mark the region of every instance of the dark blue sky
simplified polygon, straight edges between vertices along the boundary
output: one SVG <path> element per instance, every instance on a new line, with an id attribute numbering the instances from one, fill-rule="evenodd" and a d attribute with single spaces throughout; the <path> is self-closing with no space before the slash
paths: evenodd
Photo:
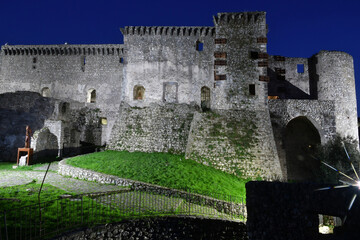
<path id="1" fill-rule="evenodd" d="M 268 53 L 272 55 L 281 55 L 291 57 L 308 57 L 322 50 L 337 50 L 344 51 L 352 55 L 354 60 L 358 100 L 360 104 L 360 0 L 337 0 L 317 1 L 301 0 L 296 1 L 288 0 L 185 0 L 139 0 L 108 0 L 64 0 L 60 1 L 48 0 L 0 0 L 0 10 L 1 8 L 0 19 L 1 25 L 0 44 L 61 44 L 67 42 L 71 44 L 122 43 L 122 36 L 118 28 L 125 26 L 147 25 L 178 26 L 213 26 L 212 16 L 219 12 L 266 11 L 269 28 L 268 41 Z"/>

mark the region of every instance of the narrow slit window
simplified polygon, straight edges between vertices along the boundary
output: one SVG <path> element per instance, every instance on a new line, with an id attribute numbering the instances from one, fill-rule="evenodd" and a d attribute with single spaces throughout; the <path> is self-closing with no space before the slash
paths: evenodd
<path id="1" fill-rule="evenodd" d="M 297 72 L 300 73 L 304 73 L 304 64 L 297 64 Z"/>
<path id="2" fill-rule="evenodd" d="M 196 50 L 199 51 L 203 51 L 203 43 L 199 41 L 197 41 L 196 44 Z"/>
<path id="3" fill-rule="evenodd" d="M 35 56 L 33 59 L 33 63 L 37 63 L 37 58 Z"/>
<path id="4" fill-rule="evenodd" d="M 253 96 L 254 96 L 256 92 L 255 91 L 255 84 L 249 84 L 249 94 Z"/>
<path id="5" fill-rule="evenodd" d="M 85 71 L 86 59 L 85 55 L 84 57 L 83 55 L 81 58 L 81 67 L 82 71 Z"/>

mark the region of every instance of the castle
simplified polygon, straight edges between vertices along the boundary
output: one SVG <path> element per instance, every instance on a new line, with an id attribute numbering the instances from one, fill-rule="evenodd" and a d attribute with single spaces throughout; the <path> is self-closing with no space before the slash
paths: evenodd
<path id="1" fill-rule="evenodd" d="M 24 126 L 29 124 L 35 131 L 31 144 L 35 152 L 54 150 L 60 157 L 85 145 L 105 145 L 109 149 L 135 151 L 184 153 L 186 157 L 228 172 L 247 177 L 309 179 L 319 163 L 310 156 L 316 145 L 325 143 L 337 134 L 358 140 L 356 100 L 353 61 L 352 57 L 344 52 L 332 51 L 322 51 L 309 58 L 293 58 L 267 55 L 267 28 L 265 12 L 245 12 L 241 13 L 220 13 L 214 16 L 214 26 L 198 27 L 131 26 L 121 29 L 124 39 L 124 44 L 82 45 L 2 45 L 0 56 L 0 112 L 1 116 L 0 159 L 14 161 L 14 151 L 23 144 Z"/>

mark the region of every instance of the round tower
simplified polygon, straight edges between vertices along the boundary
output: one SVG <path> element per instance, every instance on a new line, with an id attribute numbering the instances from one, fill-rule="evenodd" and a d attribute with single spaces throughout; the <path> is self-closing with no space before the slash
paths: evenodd
<path id="1" fill-rule="evenodd" d="M 354 74 L 353 57 L 344 52 L 334 51 L 322 51 L 315 55 L 317 60 L 316 71 L 318 78 L 317 86 L 318 100 L 330 100 L 335 102 L 335 122 L 336 132 L 340 134 L 343 137 L 352 137 L 358 141 L 357 111 L 356 98 L 356 94 Z"/>

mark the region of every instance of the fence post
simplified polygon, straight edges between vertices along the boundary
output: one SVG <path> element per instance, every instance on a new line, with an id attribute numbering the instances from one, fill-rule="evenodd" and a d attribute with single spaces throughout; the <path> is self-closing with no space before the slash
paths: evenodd
<path id="1" fill-rule="evenodd" d="M 83 195 L 81 195 L 81 225 L 83 225 Z"/>
<path id="2" fill-rule="evenodd" d="M 190 216 L 191 211 L 191 207 L 190 196 L 190 189 L 188 189 L 188 198 L 189 206 L 189 210 L 188 215 Z"/>
<path id="3" fill-rule="evenodd" d="M 139 216 L 141 212 L 141 191 L 139 191 L 139 210 L 138 208 L 139 212 Z"/>

